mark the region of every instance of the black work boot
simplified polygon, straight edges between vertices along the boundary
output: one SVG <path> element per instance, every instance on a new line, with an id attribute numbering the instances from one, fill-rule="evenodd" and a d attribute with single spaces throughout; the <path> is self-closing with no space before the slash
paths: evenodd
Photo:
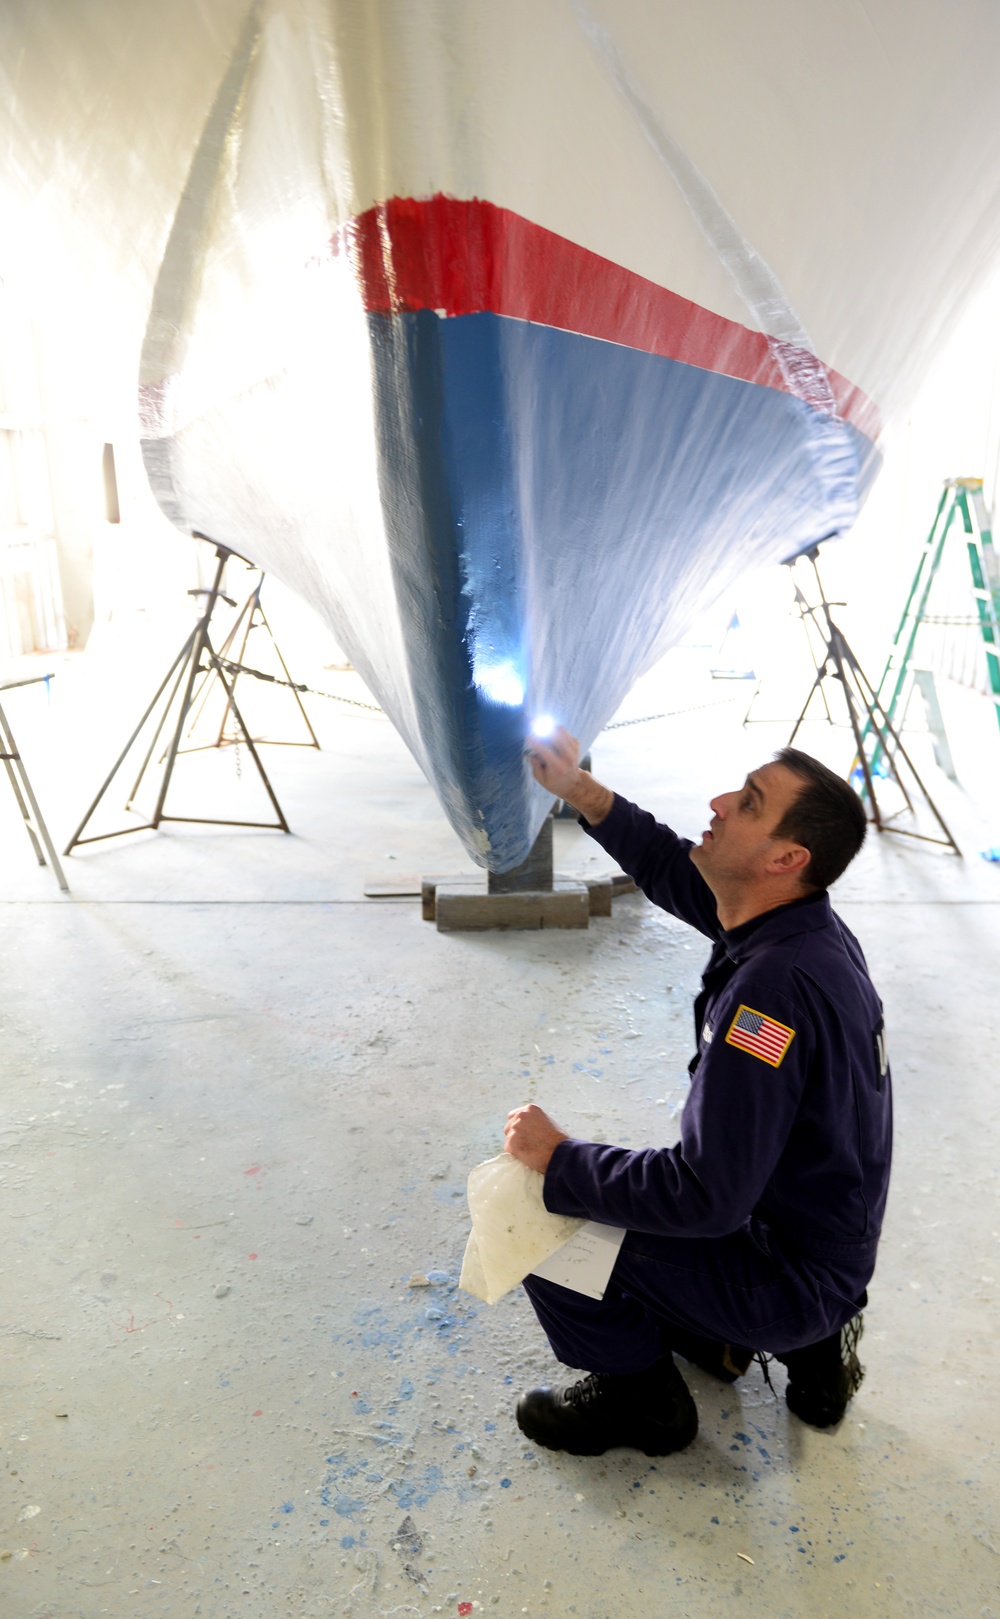
<path id="1" fill-rule="evenodd" d="M 722 1381 L 731 1384 L 746 1372 L 754 1358 L 754 1352 L 748 1347 L 719 1342 L 677 1329 L 671 1329 L 667 1335 L 671 1350 Z"/>
<path id="2" fill-rule="evenodd" d="M 785 1397 L 789 1408 L 802 1420 L 818 1428 L 829 1428 L 840 1422 L 850 1400 L 860 1387 L 865 1372 L 855 1352 L 863 1330 L 863 1317 L 859 1314 L 851 1322 L 829 1337 L 813 1345 L 775 1356 L 788 1369 L 788 1380 Z"/>
<path id="3" fill-rule="evenodd" d="M 516 1408 L 517 1424 L 528 1439 L 544 1447 L 577 1455 L 600 1455 L 609 1449 L 621 1447 L 639 1450 L 648 1456 L 664 1456 L 687 1447 L 696 1436 L 698 1422 L 696 1407 L 682 1376 L 668 1354 L 645 1372 L 629 1375 L 589 1374 L 575 1383 L 555 1388 L 535 1388 L 521 1397 Z"/>

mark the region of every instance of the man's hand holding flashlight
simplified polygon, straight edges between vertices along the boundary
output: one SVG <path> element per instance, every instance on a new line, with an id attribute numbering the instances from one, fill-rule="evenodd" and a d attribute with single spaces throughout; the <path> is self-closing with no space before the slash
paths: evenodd
<path id="1" fill-rule="evenodd" d="M 528 736 L 525 752 L 536 780 L 556 797 L 568 802 L 591 825 L 598 825 L 609 813 L 614 801 L 614 793 L 595 780 L 591 774 L 579 768 L 580 748 L 578 741 L 563 727 L 556 727 L 551 734 L 543 738 L 534 734 Z"/>

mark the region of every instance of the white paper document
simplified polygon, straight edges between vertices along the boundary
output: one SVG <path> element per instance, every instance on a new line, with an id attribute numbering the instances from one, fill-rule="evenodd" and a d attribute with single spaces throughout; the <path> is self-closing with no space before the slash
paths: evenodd
<path id="1" fill-rule="evenodd" d="M 530 1273 L 600 1301 L 603 1297 L 626 1232 L 624 1228 L 616 1228 L 589 1221 L 567 1242 Z"/>

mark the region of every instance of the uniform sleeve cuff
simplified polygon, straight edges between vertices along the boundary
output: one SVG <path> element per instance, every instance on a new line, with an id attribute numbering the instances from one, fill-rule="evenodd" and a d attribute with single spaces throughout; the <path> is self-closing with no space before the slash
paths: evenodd
<path id="1" fill-rule="evenodd" d="M 628 811 L 633 806 L 616 792 L 611 809 L 602 821 L 595 825 L 588 822 L 582 814 L 578 818 L 578 823 L 586 833 L 606 849 L 608 841 L 617 841 L 628 820 Z"/>
<path id="2" fill-rule="evenodd" d="M 590 1218 L 589 1212 L 573 1191 L 569 1183 L 572 1177 L 572 1169 L 575 1157 L 575 1150 L 586 1144 L 571 1138 L 559 1143 L 554 1150 L 545 1173 L 543 1188 L 543 1201 L 547 1210 L 551 1213 L 581 1218 Z"/>

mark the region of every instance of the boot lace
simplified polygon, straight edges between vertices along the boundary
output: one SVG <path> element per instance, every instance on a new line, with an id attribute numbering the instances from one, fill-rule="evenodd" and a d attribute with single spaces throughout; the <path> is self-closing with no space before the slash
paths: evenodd
<path id="1" fill-rule="evenodd" d="M 753 1360 L 759 1367 L 762 1373 L 765 1384 L 773 1394 L 774 1390 L 769 1371 L 769 1366 L 773 1363 L 774 1357 L 762 1350 L 757 1350 L 754 1355 Z"/>
<path id="2" fill-rule="evenodd" d="M 596 1373 L 590 1373 L 576 1383 L 566 1388 L 565 1395 L 566 1402 L 578 1410 L 584 1411 L 598 1404 L 606 1391 L 606 1378 Z"/>
<path id="3" fill-rule="evenodd" d="M 864 1331 L 864 1316 L 861 1312 L 841 1329 L 840 1340 L 840 1358 L 844 1373 L 844 1400 L 852 1398 L 863 1382 L 865 1371 L 858 1358 L 856 1350 Z M 753 1358 L 760 1369 L 768 1389 L 774 1392 L 768 1368 L 776 1357 L 758 1349 Z"/>
<path id="4" fill-rule="evenodd" d="M 860 1363 L 856 1351 L 864 1330 L 864 1316 L 860 1313 L 841 1330 L 841 1359 L 847 1378 L 851 1397 L 859 1390 L 865 1374 L 865 1369 Z"/>

